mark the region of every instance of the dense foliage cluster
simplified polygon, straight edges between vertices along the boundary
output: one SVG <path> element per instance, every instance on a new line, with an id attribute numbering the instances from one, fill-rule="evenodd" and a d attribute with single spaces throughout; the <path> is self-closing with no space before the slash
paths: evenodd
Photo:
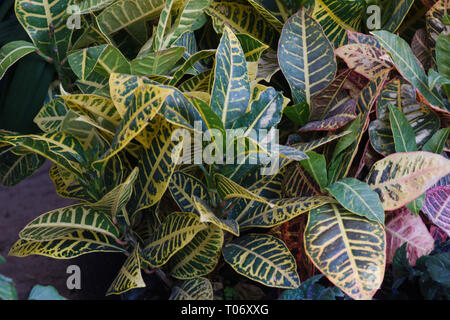
<path id="1" fill-rule="evenodd" d="M 34 173 L 48 158 L 53 164 L 49 173 L 59 196 L 79 200 L 78 204 L 44 213 L 25 226 L 9 253 L 14 256 L 43 255 L 60 259 L 68 259 L 94 252 L 115 252 L 128 255 L 125 263 L 106 294 L 122 294 L 146 286 L 145 273 L 158 274 L 171 288 L 170 299 L 234 298 L 228 287 L 230 270 L 234 270 L 239 285 L 279 288 L 280 299 L 371 299 L 388 285 L 396 291 L 420 277 L 423 298 L 449 298 L 449 280 L 439 278 L 450 269 L 449 250 L 436 251 L 435 242 L 444 243 L 450 233 L 450 161 L 447 157 L 450 107 L 450 8 L 447 0 L 307 0 L 32 0 L 4 0 L 0 5 L 0 128 L 0 176 L 3 186 L 13 186 Z M 255 156 L 277 161 L 278 167 L 266 174 L 273 162 L 252 162 Z M 240 162 L 226 162 L 223 155 L 229 152 L 239 155 Z M 188 162 L 206 154 L 216 161 Z M 370 17 L 370 6 L 379 8 L 380 16 Z M 263 140 L 251 133 L 269 132 Z M 375 19 L 376 28 L 369 27 L 368 20 Z M 229 140 L 227 132 L 241 132 Z M 181 128 L 184 135 L 175 139 Z"/>

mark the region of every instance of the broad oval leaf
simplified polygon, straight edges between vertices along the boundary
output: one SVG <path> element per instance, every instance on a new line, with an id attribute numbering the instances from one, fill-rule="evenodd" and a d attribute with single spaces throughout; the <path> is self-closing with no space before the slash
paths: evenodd
<path id="1" fill-rule="evenodd" d="M 207 224 L 200 223 L 198 216 L 192 213 L 184 213 L 176 212 L 169 215 L 154 233 L 152 233 L 147 241 L 142 253 L 144 261 L 154 267 L 158 267 L 165 264 L 174 254 L 180 250 L 192 240 L 197 233 L 207 228 Z"/>
<path id="2" fill-rule="evenodd" d="M 391 263 L 398 248 L 407 243 L 406 248 L 408 257 L 410 264 L 414 266 L 417 258 L 430 253 L 434 247 L 434 240 L 420 217 L 411 213 L 406 207 L 393 212 L 393 217 L 386 225 L 386 239 L 387 243 L 386 262 Z"/>
<path id="3" fill-rule="evenodd" d="M 379 222 L 380 224 L 384 224 L 384 210 L 377 193 L 372 190 L 367 184 L 353 178 L 343 178 L 330 185 L 326 188 L 338 201 L 342 206 L 351 212 L 364 217 L 372 221 Z"/>
<path id="4" fill-rule="evenodd" d="M 94 232 L 87 230 L 82 231 L 77 231 L 69 235 L 57 239 L 46 241 L 25 240 L 21 239 L 14 244 L 10 250 L 9 255 L 19 257 L 25 257 L 31 255 L 41 255 L 59 259 L 71 259 L 81 255 L 96 252 L 127 252 L 124 248 L 116 243 L 115 239 L 109 237 L 103 234 Z"/>
<path id="5" fill-rule="evenodd" d="M 384 210 L 395 210 L 414 200 L 431 187 L 443 177 L 450 173 L 450 161 L 442 156 L 428 152 L 420 151 L 415 152 L 399 153 L 392 154 L 375 163 L 368 175 L 366 181 L 373 190 L 378 193 L 383 206 Z"/>
<path id="6" fill-rule="evenodd" d="M 211 109 L 221 118 L 222 122 L 225 127 L 231 127 L 234 121 L 246 112 L 250 98 L 250 85 L 248 75 L 247 65 L 243 51 L 238 39 L 229 27 L 225 27 L 216 55 L 216 60 L 214 77 L 214 81 L 211 94 L 212 99 L 210 105 Z"/>
<path id="7" fill-rule="evenodd" d="M 286 78 L 293 92 L 293 96 L 297 97 L 295 103 L 299 102 L 299 96 L 303 96 L 308 104 L 310 104 L 312 96 L 326 87 L 334 78 L 336 71 L 336 62 L 332 47 L 322 30 L 319 24 L 302 9 L 288 20 L 284 26 L 279 42 L 278 53 L 278 61 L 282 71 Z"/>
<path id="8" fill-rule="evenodd" d="M 208 228 L 197 233 L 193 239 L 184 247 L 173 256 L 169 262 L 171 273 L 172 276 L 178 279 L 189 279 L 200 276 L 206 275 L 214 270 L 218 263 L 222 249 L 224 239 L 224 235 L 222 229 L 211 223 Z"/>
<path id="9" fill-rule="evenodd" d="M 77 231 L 86 230 L 113 238 L 119 238 L 119 231 L 109 218 L 100 212 L 93 209 L 88 205 L 76 205 L 58 209 L 45 213 L 32 221 L 19 233 L 20 238 L 26 240 L 46 241 L 65 237 Z"/>
<path id="10" fill-rule="evenodd" d="M 174 287 L 170 296 L 168 300 L 213 300 L 213 288 L 211 282 L 205 278 L 200 277 L 188 280 L 187 280 L 175 286 Z"/>
<path id="11" fill-rule="evenodd" d="M 328 279 L 348 295 L 353 298 L 359 300 L 371 299 L 382 283 L 385 269 L 385 233 L 383 227 L 377 222 L 368 220 L 364 217 L 356 215 L 350 212 L 336 204 L 328 204 L 310 212 L 307 226 L 305 232 L 305 247 L 308 255 L 319 270 L 326 275 Z"/>
<path id="12" fill-rule="evenodd" d="M 206 186 L 199 180 L 193 176 L 185 173 L 181 171 L 177 171 L 173 173 L 168 188 L 172 195 L 172 196 L 180 208 L 182 212 L 189 212 L 198 213 L 195 207 L 194 200 L 194 196 L 204 200 L 205 202 L 210 203 L 210 197 Z"/>
<path id="13" fill-rule="evenodd" d="M 280 240 L 272 236 L 263 234 L 249 234 L 244 236 L 237 238 L 226 244 L 223 249 L 223 254 L 225 261 L 231 265 L 235 271 L 255 281 L 271 287 L 291 289 L 299 288 L 300 284 L 300 280 L 296 270 L 296 263 L 294 258 L 284 243 Z"/>

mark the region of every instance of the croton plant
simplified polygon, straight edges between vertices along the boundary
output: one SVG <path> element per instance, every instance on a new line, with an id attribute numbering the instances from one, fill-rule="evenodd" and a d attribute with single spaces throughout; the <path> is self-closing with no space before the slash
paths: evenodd
<path id="1" fill-rule="evenodd" d="M 29 38 L 5 43 L 0 50 L 0 78 L 15 70 L 13 64 L 27 55 L 38 57 L 54 71 L 40 111 L 31 115 L 38 128 L 28 131 L 4 125 L 0 132 L 0 176 L 3 186 L 11 187 L 33 174 L 48 158 L 53 164 L 49 173 L 59 196 L 77 200 L 78 204 L 44 213 L 36 209 L 36 218 L 25 226 L 8 254 L 15 256 L 43 255 L 59 259 L 69 259 L 89 253 L 113 251 L 128 257 L 106 294 L 119 294 L 146 286 L 143 274 L 154 272 L 173 286 L 170 299 L 213 299 L 221 270 L 225 267 L 264 286 L 279 288 L 284 297 L 301 296 L 302 282 L 315 284 L 322 273 L 338 291 L 353 299 L 371 299 L 383 283 L 385 273 L 400 246 L 412 266 L 434 249 L 436 234 L 445 240 L 450 233 L 450 161 L 447 157 L 450 109 L 450 10 L 448 0 L 307 0 L 218 0 L 6 0 L 0 4 L 0 22 L 11 9 Z M 9 107 L 28 114 L 27 105 L 2 105 L 3 125 L 21 114 L 4 111 Z M 368 27 L 369 5 L 380 8 L 377 29 Z M 276 138 L 270 148 L 251 133 L 265 131 L 270 139 Z M 224 160 L 229 151 L 239 154 L 240 162 Z M 450 269 L 448 253 L 436 258 Z M 253 163 L 255 156 L 273 160 Z M 202 161 L 186 161 L 199 156 Z"/>

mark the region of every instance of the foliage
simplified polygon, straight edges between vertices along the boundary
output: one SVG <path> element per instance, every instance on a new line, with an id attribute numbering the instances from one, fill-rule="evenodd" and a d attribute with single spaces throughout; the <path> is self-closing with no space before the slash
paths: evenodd
<path id="1" fill-rule="evenodd" d="M 0 76 L 8 86 L 8 97 L 21 91 L 12 84 L 28 82 L 12 74 L 28 56 L 36 56 L 52 71 L 53 85 L 46 84 L 47 97 L 36 112 L 29 108 L 26 116 L 35 119 L 35 131 L 11 112 L 2 112 L 2 119 L 22 122 L 16 126 L 0 126 L 0 179 L 5 186 L 13 186 L 34 173 L 47 159 L 54 163 L 49 173 L 58 195 L 80 201 L 76 205 L 44 213 L 25 226 L 9 254 L 21 257 L 34 254 L 66 259 L 93 252 L 117 252 L 129 256 L 106 294 L 120 294 L 146 286 L 141 271 L 154 272 L 172 286 L 171 299 L 214 299 L 213 282 L 227 282 L 216 274 L 228 267 L 255 284 L 284 289 L 283 299 L 333 299 L 345 295 L 354 299 L 371 299 L 380 287 L 397 248 L 403 247 L 411 264 L 420 269 L 426 282 L 434 283 L 439 261 L 424 258 L 431 250 L 430 223 L 449 233 L 448 180 L 450 161 L 447 157 L 449 109 L 448 23 L 448 3 L 438 0 L 429 10 L 419 1 L 384 1 L 379 4 L 394 14 L 382 17 L 381 30 L 369 32 L 364 23 L 367 2 L 340 0 L 279 1 L 157 0 L 80 1 L 70 0 L 36 1 L 15 0 L 15 14 L 26 35 L 2 45 L 0 52 Z M 336 286 L 333 290 L 318 283 L 318 271 Z M 303 276 L 306 263 L 312 265 L 307 282 Z M 26 109 L 25 100 L 18 99 L 14 104 Z M 79 5 L 77 13 L 67 11 L 71 5 Z M 80 29 L 67 27 L 78 20 Z M 235 155 L 234 161 L 228 160 L 228 153 Z M 288 234 L 282 230 L 298 228 Z M 32 19 L 39 14 L 47 19 Z"/>

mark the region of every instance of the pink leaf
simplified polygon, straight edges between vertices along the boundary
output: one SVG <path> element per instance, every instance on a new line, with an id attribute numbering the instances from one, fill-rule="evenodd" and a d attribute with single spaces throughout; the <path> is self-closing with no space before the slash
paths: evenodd
<path id="1" fill-rule="evenodd" d="M 426 192 L 426 198 L 422 210 L 428 217 L 432 222 L 443 230 L 450 236 L 450 186 L 439 186 L 434 188 L 430 189 Z"/>
<path id="2" fill-rule="evenodd" d="M 388 264 L 392 262 L 393 257 L 397 249 L 406 242 L 407 244 L 407 252 L 410 263 L 413 267 L 415 265 L 417 258 L 430 253 L 434 247 L 434 240 L 420 217 L 413 214 L 405 207 L 403 207 L 393 212 L 393 218 L 386 225 L 386 230 L 387 250 L 386 255 Z"/>

